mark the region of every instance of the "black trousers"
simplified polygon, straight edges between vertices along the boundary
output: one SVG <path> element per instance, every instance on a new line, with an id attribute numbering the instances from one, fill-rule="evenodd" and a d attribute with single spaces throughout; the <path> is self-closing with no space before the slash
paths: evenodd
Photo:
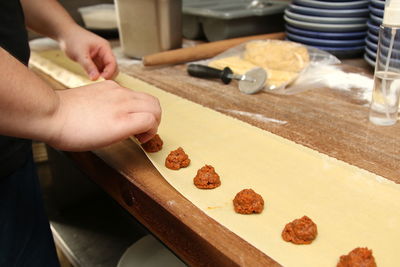
<path id="1" fill-rule="evenodd" d="M 8 177 L 0 178 L 0 266 L 8 267 L 17 266 L 48 267 L 59 266 L 54 243 L 51 232 L 47 216 L 45 214 L 43 202 L 35 165 L 33 161 L 32 152 L 30 152 L 30 156 L 24 167 L 18 170 Z"/>

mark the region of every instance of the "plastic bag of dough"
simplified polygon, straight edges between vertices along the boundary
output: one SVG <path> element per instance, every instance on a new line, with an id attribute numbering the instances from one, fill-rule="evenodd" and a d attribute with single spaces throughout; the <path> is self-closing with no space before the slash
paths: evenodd
<path id="1" fill-rule="evenodd" d="M 309 55 L 306 47 L 297 43 L 281 41 L 277 42 L 267 41 L 253 41 L 255 42 L 250 42 L 245 45 L 245 50 L 243 54 L 243 59 L 248 61 L 254 64 L 265 68 L 278 70 L 283 71 L 297 72 L 298 73 L 302 71 L 308 65 L 309 61 Z"/>
<path id="2" fill-rule="evenodd" d="M 226 67 L 230 67 L 234 73 L 239 74 L 243 74 L 250 70 L 259 66 L 241 58 L 238 56 L 233 56 L 231 57 L 223 58 L 210 61 L 208 65 L 218 69 L 222 69 Z M 278 70 L 263 67 L 266 71 L 268 77 L 266 81 L 266 87 L 275 89 L 275 88 L 284 86 L 285 85 L 297 78 L 298 74 L 297 72 Z"/>
<path id="3" fill-rule="evenodd" d="M 331 54 L 312 47 L 308 47 L 294 42 L 274 40 L 262 40 L 258 41 L 251 41 L 230 49 L 208 61 L 203 63 L 215 68 L 222 69 L 229 66 L 235 74 L 242 74 L 256 67 L 261 67 L 265 69 L 267 73 L 267 78 L 264 90 L 280 94 L 293 94 L 313 88 L 313 86 L 308 87 L 306 86 L 299 87 L 297 86 L 295 90 L 291 90 L 290 85 L 310 67 L 320 64 L 337 64 L 341 62 Z"/>

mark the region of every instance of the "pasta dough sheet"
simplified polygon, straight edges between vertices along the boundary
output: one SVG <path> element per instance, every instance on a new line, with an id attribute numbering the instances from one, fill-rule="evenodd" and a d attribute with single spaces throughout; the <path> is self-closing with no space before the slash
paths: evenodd
<path id="1" fill-rule="evenodd" d="M 205 213 L 284 266 L 318 266 L 335 266 L 340 256 L 359 246 L 372 248 L 378 267 L 400 266 L 400 185 L 364 170 L 327 156 L 283 138 L 158 89 L 158 88 L 121 73 L 116 79 L 120 84 L 129 88 L 149 93 L 159 98 L 163 109 L 163 119 L 158 132 L 164 141 L 163 151 L 147 155 L 166 180 L 178 191 Z M 69 87 L 88 83 L 82 70 L 62 56 L 59 51 L 50 51 L 32 55 L 32 65 L 44 71 Z M 304 215 L 309 216 L 318 226 L 318 236 L 311 245 L 296 245 L 282 241 L 281 232 L 285 224 Z M 232 202 L 235 194 L 245 188 L 252 188 L 265 199 L 265 209 L 260 215 L 239 215 L 234 212 Z M 199 190 L 193 184 L 193 179 L 198 169 L 206 164 L 212 164 L 221 178 L 222 186 L 212 190 Z M 174 172 L 164 167 L 164 161 L 169 152 L 179 146 L 183 147 L 192 160 L 191 166 Z M 61 71 L 64 67 L 68 71 Z"/>

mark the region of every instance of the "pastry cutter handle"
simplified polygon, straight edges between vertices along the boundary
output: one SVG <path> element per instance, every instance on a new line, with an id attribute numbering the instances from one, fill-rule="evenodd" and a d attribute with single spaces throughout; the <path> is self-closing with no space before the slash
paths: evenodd
<path id="1" fill-rule="evenodd" d="M 230 77 L 233 73 L 233 71 L 228 67 L 226 67 L 222 70 L 198 64 L 189 64 L 187 70 L 190 75 L 195 77 L 204 78 L 218 78 L 222 80 L 224 84 L 227 84 L 231 82 L 232 78 Z"/>

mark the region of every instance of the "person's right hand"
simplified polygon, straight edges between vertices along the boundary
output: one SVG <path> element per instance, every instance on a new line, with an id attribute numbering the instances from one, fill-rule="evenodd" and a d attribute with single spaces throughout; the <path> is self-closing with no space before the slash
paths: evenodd
<path id="1" fill-rule="evenodd" d="M 146 142 L 156 134 L 161 117 L 161 109 L 158 100 L 154 97 L 144 93 L 136 92 L 120 86 L 116 83 L 112 81 L 105 81 L 90 85 L 67 90 L 57 91 L 59 98 L 59 107 L 56 113 L 51 120 L 48 139 L 46 143 L 58 149 L 70 151 L 85 151 L 99 148 L 127 138 L 132 135 L 135 135 L 141 143 Z"/>

